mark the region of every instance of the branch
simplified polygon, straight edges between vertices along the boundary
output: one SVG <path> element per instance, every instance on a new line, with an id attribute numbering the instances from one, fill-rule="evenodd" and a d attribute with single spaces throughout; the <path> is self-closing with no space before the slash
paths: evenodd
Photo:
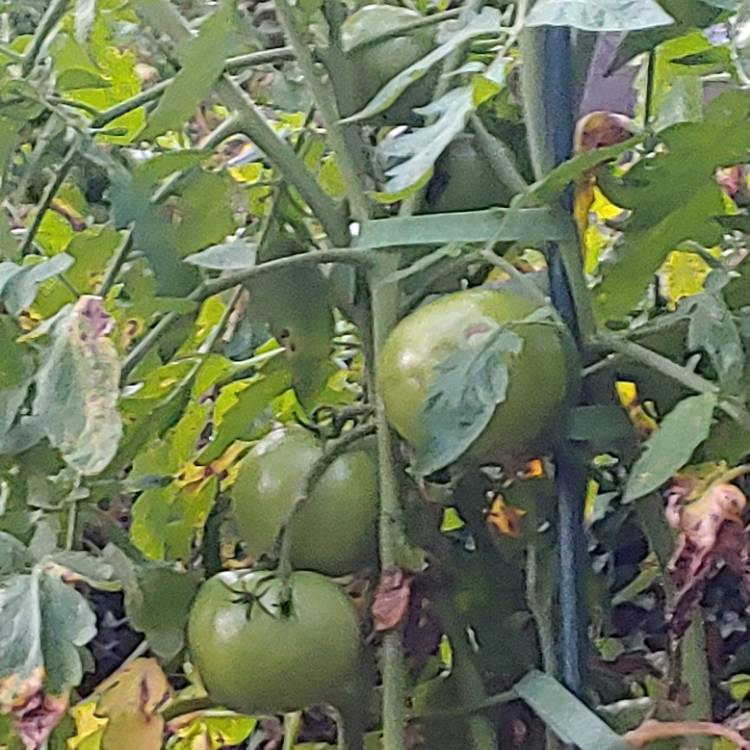
<path id="1" fill-rule="evenodd" d="M 480 152 L 486 158 L 495 174 L 501 182 L 516 193 L 524 193 L 528 190 L 529 186 L 517 167 L 515 158 L 510 148 L 502 141 L 488 131 L 479 117 L 474 112 L 470 118 L 471 127 L 475 134 Z"/>
<path id="2" fill-rule="evenodd" d="M 742 750 L 750 750 L 750 741 L 746 740 L 740 733 L 717 723 L 696 721 L 661 722 L 649 719 L 636 729 L 626 733 L 622 738 L 636 750 L 658 740 L 689 736 L 707 736 L 722 737 L 732 742 Z"/>
<path id="3" fill-rule="evenodd" d="M 27 230 L 19 251 L 21 257 L 29 252 L 45 214 L 66 178 L 77 156 L 79 145 L 77 138 L 68 149 L 62 162 L 57 169 L 53 178 L 47 186 L 41 199 L 33 219 Z"/>
<path id="4" fill-rule="evenodd" d="M 367 219 L 370 213 L 369 202 L 363 188 L 354 159 L 348 148 L 344 133 L 345 126 L 341 125 L 337 104 L 328 85 L 318 75 L 311 50 L 307 45 L 292 8 L 286 0 L 276 0 L 275 5 L 280 20 L 297 58 L 298 64 L 310 89 L 326 129 L 326 135 L 337 157 L 338 164 L 354 214 L 358 220 L 363 221 Z"/>
<path id="5" fill-rule="evenodd" d="M 324 191 L 291 146 L 278 136 L 249 95 L 232 79 L 224 73 L 217 84 L 216 90 L 225 105 L 236 112 L 245 132 L 298 191 L 318 218 L 334 244 L 340 246 L 349 245 L 349 233 L 347 217 L 337 202 Z M 169 37 L 178 45 L 192 38 L 192 31 L 180 14 L 167 0 L 134 0 L 136 10 L 159 32 Z"/>
<path id="6" fill-rule="evenodd" d="M 45 42 L 57 23 L 65 12 L 68 4 L 68 0 L 52 0 L 42 18 L 24 54 L 23 61 L 21 67 L 21 74 L 22 78 L 27 78 L 35 64 Z"/>

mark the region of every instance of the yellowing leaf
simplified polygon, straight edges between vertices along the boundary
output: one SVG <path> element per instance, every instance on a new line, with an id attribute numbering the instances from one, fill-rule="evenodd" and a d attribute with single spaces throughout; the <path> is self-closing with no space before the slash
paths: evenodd
<path id="1" fill-rule="evenodd" d="M 522 534 L 520 523 L 521 519 L 526 515 L 526 511 L 520 509 L 506 504 L 501 496 L 496 496 L 487 515 L 487 523 L 496 528 L 501 534 L 517 538 L 521 538 Z"/>
<path id="2" fill-rule="evenodd" d="M 140 658 L 135 660 L 106 680 L 99 688 L 101 695 L 97 704 L 97 715 L 108 718 L 102 740 L 102 750 L 121 750 L 127 747 L 135 747 L 139 750 L 161 750 L 164 721 L 157 711 L 168 696 L 170 691 L 166 676 L 155 659 Z"/>
<path id="3" fill-rule="evenodd" d="M 673 309 L 679 301 L 685 297 L 695 295 L 703 290 L 704 281 L 710 270 L 708 263 L 701 257 L 693 253 L 674 251 L 667 258 L 661 272 L 663 284 L 663 292 L 669 302 L 669 306 Z"/>
<path id="4" fill-rule="evenodd" d="M 67 740 L 68 750 L 99 750 L 107 720 L 96 715 L 96 700 L 88 700 L 73 707 L 70 712 L 74 720 L 76 728 L 76 735 Z"/>

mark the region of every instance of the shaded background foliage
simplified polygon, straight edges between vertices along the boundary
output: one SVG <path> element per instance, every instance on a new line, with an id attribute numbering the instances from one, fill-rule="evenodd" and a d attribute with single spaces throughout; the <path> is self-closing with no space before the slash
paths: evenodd
<path id="1" fill-rule="evenodd" d="M 186 617 L 200 581 L 221 569 L 249 563 L 227 510 L 242 456 L 275 423 L 301 421 L 327 437 L 369 417 L 366 367 L 371 358 L 368 298 L 360 265 L 390 254 L 400 316 L 430 295 L 481 283 L 530 285 L 547 293 L 545 243 L 575 244 L 574 227 L 557 211 L 560 194 L 573 183 L 585 286 L 575 301 L 588 310 L 582 398 L 566 434 L 587 470 L 585 583 L 590 635 L 586 709 L 546 677 L 524 677 L 513 702 L 494 701 L 533 668 L 549 667 L 556 629 L 555 501 L 548 458 L 462 478 L 441 470 L 473 441 L 479 424 L 459 425 L 449 409 L 425 415 L 449 439 L 417 459 L 415 482 L 404 470 L 413 458 L 404 446 L 398 466 L 411 543 L 400 556 L 394 609 L 375 609 L 375 628 L 390 618 L 403 627 L 412 709 L 445 713 L 449 720 L 413 722 L 407 739 L 414 748 L 464 747 L 478 725 L 453 707 L 481 704 L 501 748 L 555 746 L 536 717 L 583 748 L 623 747 L 620 735 L 648 718 L 714 720 L 744 732 L 750 681 L 744 500 L 742 479 L 750 442 L 747 396 L 750 290 L 746 251 L 750 143 L 746 4 L 711 0 L 494 3 L 411 2 L 399 22 L 419 26 L 401 35 L 384 15 L 356 27 L 356 3 L 283 3 L 305 32 L 297 50 L 274 3 L 135 0 L 53 0 L 0 7 L 0 161 L 3 170 L 0 232 L 0 745 L 9 747 L 160 748 L 280 747 L 279 720 L 210 709 L 183 642 Z M 547 174 L 539 170 L 536 103 L 524 90 L 533 58 L 524 42 L 552 22 L 574 27 L 580 121 L 575 158 Z M 484 419 L 506 396 L 502 382 L 487 388 L 487 368 L 465 369 L 459 356 L 440 384 L 458 412 Z M 307 712 L 297 748 L 323 748 L 335 741 L 335 727 L 326 710 Z M 369 624 L 377 572 L 344 581 Z M 378 720 L 373 718 L 367 747 L 380 747 Z M 356 50 L 357 34 L 381 40 Z M 703 746 L 733 747 L 726 736 Z M 454 665 L 472 663 L 469 678 Z"/>

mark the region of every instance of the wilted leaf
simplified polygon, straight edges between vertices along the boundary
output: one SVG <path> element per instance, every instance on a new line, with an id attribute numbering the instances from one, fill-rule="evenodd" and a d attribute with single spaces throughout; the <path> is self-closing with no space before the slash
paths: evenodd
<path id="1" fill-rule="evenodd" d="M 244 271 L 256 265 L 256 245 L 239 240 L 210 247 L 198 253 L 187 256 L 185 262 L 207 269 L 223 271 L 229 270 L 236 271 Z"/>
<path id="2" fill-rule="evenodd" d="M 663 419 L 659 427 L 646 443 L 643 453 L 633 466 L 623 498 L 623 502 L 631 502 L 657 489 L 688 463 L 694 451 L 708 437 L 717 397 L 712 394 L 702 394 L 684 399 Z"/>
<path id="3" fill-rule="evenodd" d="M 496 34 L 501 24 L 500 12 L 495 8 L 485 7 L 477 14 L 471 14 L 466 24 L 449 36 L 447 40 L 420 60 L 404 69 L 381 89 L 367 106 L 344 120 L 344 122 L 353 122 L 373 117 L 391 106 L 408 87 L 427 73 L 431 67 L 442 60 L 469 41 L 479 36 Z"/>
<path id="4" fill-rule="evenodd" d="M 67 463 L 85 475 L 94 475 L 104 470 L 116 453 L 122 433 L 122 426 L 117 404 L 119 393 L 120 365 L 114 345 L 107 337 L 111 324 L 111 319 L 104 309 L 100 298 L 85 295 L 55 326 L 53 343 L 36 376 L 36 394 L 31 412 L 40 420 L 51 443 L 59 448 Z"/>
<path id="5" fill-rule="evenodd" d="M 66 713 L 68 702 L 67 696 L 59 697 L 46 695 L 41 691 L 34 695 L 21 706 L 14 708 L 11 714 L 13 721 L 13 728 L 27 750 L 44 750 L 48 747 L 47 742 L 52 732 Z"/>
<path id="6" fill-rule="evenodd" d="M 157 710 L 169 696 L 170 689 L 166 676 L 156 660 L 141 658 L 135 660 L 103 682 L 96 690 L 100 695 L 97 704 L 97 714 L 108 719 L 102 738 L 102 750 L 121 750 L 125 747 L 133 746 L 143 750 L 161 750 L 164 720 Z"/>
<path id="7" fill-rule="evenodd" d="M 0 657 L 0 706 L 7 707 L 23 704 L 42 687 L 50 694 L 59 695 L 80 682 L 83 670 L 79 649 L 96 635 L 95 618 L 86 601 L 75 589 L 39 568 L 34 568 L 31 572 L 10 578 L 0 588 L 0 642 L 4 643 Z"/>
<path id="8" fill-rule="evenodd" d="M 411 596 L 411 581 L 400 568 L 391 568 L 382 571 L 372 606 L 372 612 L 375 630 L 379 633 L 395 629 L 405 622 L 409 607 Z"/>
<path id="9" fill-rule="evenodd" d="M 477 321 L 465 332 L 461 347 L 439 366 L 422 413 L 428 443 L 419 450 L 416 469 L 423 475 L 427 475 L 450 464 L 467 450 L 489 423 L 497 406 L 505 400 L 509 379 L 509 366 L 512 360 L 522 349 L 523 340 L 518 334 L 489 319 Z"/>
<path id="10" fill-rule="evenodd" d="M 178 53 L 181 64 L 181 68 L 161 98 L 142 135 L 143 139 L 152 139 L 170 129 L 180 129 L 190 118 L 199 104 L 209 93 L 213 85 L 222 73 L 226 59 L 231 51 L 234 16 L 234 3 L 229 0 L 222 0 L 214 14 L 202 25 L 198 35 L 188 40 Z"/>
<path id="11" fill-rule="evenodd" d="M 675 20 L 654 0 L 538 0 L 527 17 L 525 25 L 530 27 L 547 25 L 558 26 L 568 26 L 586 31 L 601 32 L 611 32 L 637 30 L 672 24 Z"/>

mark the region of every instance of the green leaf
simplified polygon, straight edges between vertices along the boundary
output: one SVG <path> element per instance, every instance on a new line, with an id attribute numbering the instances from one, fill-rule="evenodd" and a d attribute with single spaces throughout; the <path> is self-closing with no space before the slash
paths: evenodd
<path id="1" fill-rule="evenodd" d="M 456 31 L 443 43 L 420 60 L 404 69 L 386 84 L 362 110 L 342 121 L 348 123 L 371 118 L 390 107 L 409 86 L 426 75 L 432 66 L 439 62 L 471 40 L 481 35 L 494 35 L 501 24 L 500 12 L 496 8 L 484 7 L 479 14 L 472 13 L 464 26 Z"/>
<path id="2" fill-rule="evenodd" d="M 420 245 L 442 245 L 452 243 L 480 243 L 489 241 L 508 242 L 523 241 L 527 247 L 541 247 L 549 241 L 565 241 L 575 238 L 574 226 L 564 217 L 547 208 L 517 209 L 496 208 L 482 211 L 472 211 L 370 220 L 362 225 L 357 246 L 365 249 Z"/>
<path id="3" fill-rule="evenodd" d="M 32 415 L 40 420 L 51 444 L 59 448 L 66 462 L 82 474 L 93 475 L 104 470 L 116 453 L 122 433 L 122 423 L 117 408 L 119 393 L 120 365 L 114 344 L 106 337 L 111 321 L 98 297 L 83 297 L 55 326 L 52 345 L 36 376 L 36 394 L 32 407 Z"/>
<path id="4" fill-rule="evenodd" d="M 8 262 L 0 263 L 0 299 L 9 312 L 15 315 L 30 307 L 34 300 L 41 283 L 65 271 L 73 264 L 74 260 L 71 256 L 61 253 L 49 259 L 40 259 L 38 255 L 33 260 L 38 262 L 29 263 L 22 266 Z"/>
<path id="5" fill-rule="evenodd" d="M 432 385 L 422 413 L 428 438 L 427 444 L 418 452 L 416 470 L 423 475 L 428 475 L 450 464 L 463 454 L 484 430 L 495 412 L 495 408 L 505 400 L 509 381 L 509 363 L 522 350 L 523 340 L 518 334 L 488 319 L 472 323 L 472 330 L 464 332 L 463 346 L 437 367 L 437 375 Z"/>
<path id="6" fill-rule="evenodd" d="M 708 104 L 703 122 L 678 124 L 662 131 L 663 147 L 653 158 L 641 159 L 621 181 L 601 181 L 600 188 L 617 204 L 634 212 L 625 224 L 623 238 L 616 250 L 616 261 L 603 269 L 604 278 L 596 294 L 598 312 L 603 319 L 622 318 L 637 304 L 656 272 L 672 250 L 688 239 L 710 247 L 722 238 L 723 229 L 715 217 L 727 213 L 721 190 L 713 179 L 717 167 L 743 163 L 750 159 L 750 130 L 747 126 L 750 115 L 750 93 L 743 91 L 731 91 L 720 96 Z"/>
<path id="7" fill-rule="evenodd" d="M 399 194 L 416 184 L 420 184 L 431 173 L 434 163 L 455 137 L 464 130 L 468 118 L 474 110 L 473 91 L 471 85 L 452 89 L 439 99 L 426 106 L 413 110 L 418 114 L 426 118 L 430 124 L 382 142 L 380 150 L 386 159 L 399 162 L 385 171 L 388 179 L 384 189 L 387 194 Z"/>
<path id="8" fill-rule="evenodd" d="M 673 24 L 675 20 L 659 6 L 655 0 L 539 0 L 527 16 L 526 25 L 530 27 L 549 25 L 556 26 L 568 26 L 586 31 L 599 32 L 612 32 L 637 30 Z"/>
<path id="9" fill-rule="evenodd" d="M 684 399 L 663 419 L 660 425 L 645 444 L 644 451 L 631 470 L 623 499 L 625 503 L 634 501 L 656 490 L 689 462 L 694 450 L 705 441 L 709 434 L 714 409 L 717 403 L 717 397 L 712 394 L 702 394 Z"/>
<path id="10" fill-rule="evenodd" d="M 230 242 L 210 247 L 198 253 L 192 254 L 184 258 L 185 262 L 205 269 L 223 271 L 227 270 L 236 271 L 248 270 L 256 265 L 256 259 L 257 245 L 240 240 L 235 240 Z"/>
<path id="11" fill-rule="evenodd" d="M 163 659 L 168 660 L 176 656 L 184 646 L 184 633 L 190 605 L 195 595 L 198 582 L 195 574 L 182 572 L 170 566 L 150 565 L 139 565 L 118 548 L 111 544 L 104 551 L 105 558 L 115 569 L 125 591 L 125 609 L 132 627 L 145 635 L 151 650 Z"/>
<path id="12" fill-rule="evenodd" d="M 43 571 L 37 567 L 30 573 L 13 577 L 0 587 L 0 642 L 4 643 L 0 656 L 0 694 L 8 690 L 10 700 L 33 694 L 44 684 L 45 689 L 52 694 L 59 694 L 81 682 L 83 667 L 79 650 L 96 635 L 96 619 L 85 599 L 72 587 L 65 584 L 58 578 Z"/>
<path id="13" fill-rule="evenodd" d="M 690 319 L 688 334 L 688 347 L 690 351 L 700 350 L 705 352 L 717 374 L 723 389 L 729 392 L 737 392 L 743 377 L 743 365 L 745 361 L 745 352 L 738 327 L 723 298 L 720 294 L 706 292 L 689 299 Z"/>
<path id="14" fill-rule="evenodd" d="M 564 743 L 573 745 L 581 750 L 629 750 L 630 745 L 583 703 L 552 677 L 540 672 L 534 671 L 525 676 L 514 688 L 515 692 Z"/>
<path id="15" fill-rule="evenodd" d="M 208 20 L 203 23 L 197 37 L 191 39 L 177 52 L 182 66 L 154 110 L 141 137 L 150 140 L 170 129 L 181 129 L 194 113 L 198 105 L 207 97 L 223 70 L 226 59 L 231 52 L 234 29 L 234 3 L 229 0 L 222 0 L 218 8 Z"/>
<path id="16" fill-rule="evenodd" d="M 292 383 L 291 373 L 284 366 L 274 371 L 263 374 L 253 380 L 238 392 L 235 388 L 230 388 L 217 399 L 217 409 L 221 408 L 221 418 L 216 421 L 214 434 L 211 441 L 201 452 L 196 461 L 202 466 L 218 458 L 236 440 L 248 437 L 257 426 L 257 422 L 265 413 L 273 399 L 288 389 Z"/>
<path id="17" fill-rule="evenodd" d="M 97 0 L 76 0 L 75 9 L 75 33 L 78 41 L 85 41 L 88 37 L 94 22 L 96 11 L 96 4 Z"/>

